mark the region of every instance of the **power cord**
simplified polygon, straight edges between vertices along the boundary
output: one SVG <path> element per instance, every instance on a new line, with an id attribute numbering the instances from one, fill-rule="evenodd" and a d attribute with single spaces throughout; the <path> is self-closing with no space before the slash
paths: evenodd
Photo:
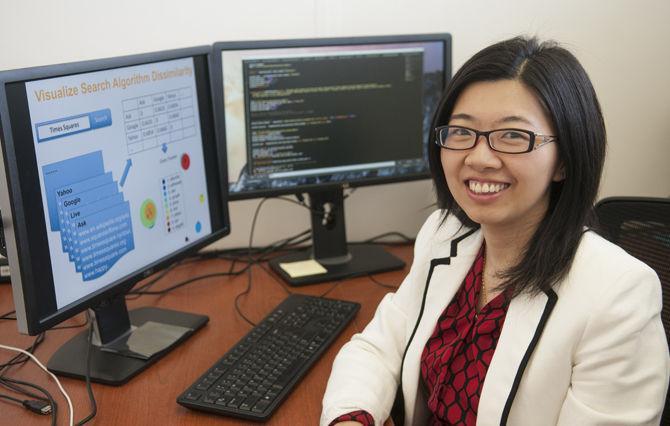
<path id="1" fill-rule="evenodd" d="M 23 354 L 19 353 L 8 361 L 0 365 L 0 386 L 42 402 L 26 402 L 26 408 L 32 410 L 37 409 L 42 413 L 51 414 L 51 424 L 55 425 L 57 414 L 57 405 L 55 401 L 48 391 L 38 386 L 33 384 L 12 379 L 6 376 L 7 372 L 11 367 L 25 363 L 30 358 Z M 45 337 L 45 333 L 40 333 L 26 350 L 31 353 L 41 344 Z M 33 393 L 19 385 L 27 386 L 42 392 L 43 396 Z"/>
<path id="2" fill-rule="evenodd" d="M 251 265 L 269 260 L 273 255 L 287 249 L 292 250 L 294 246 L 302 243 L 311 239 L 311 230 L 305 230 L 291 237 L 273 243 L 268 246 L 259 248 L 230 249 L 221 251 L 212 251 L 202 253 L 195 257 L 183 261 L 178 264 L 174 264 L 162 271 L 153 279 L 128 293 L 127 300 L 133 300 L 143 295 L 163 295 L 175 289 L 191 283 L 197 281 L 209 278 L 223 276 L 237 276 L 247 272 Z M 228 272 L 213 273 L 194 277 L 177 283 L 166 289 L 154 291 L 148 290 L 153 286 L 161 279 L 176 267 L 192 262 L 209 259 L 226 259 L 232 262 Z M 244 267 L 236 271 L 234 269 L 236 262 L 247 263 Z M 253 262 L 248 262 L 251 257 Z M 254 260 L 252 256 L 258 256 Z"/>
<path id="3" fill-rule="evenodd" d="M 182 281 L 162 290 L 146 290 L 129 292 L 128 294 L 137 295 L 152 295 L 161 296 L 166 294 L 176 289 L 184 286 L 191 283 L 202 280 L 215 277 L 227 276 L 236 274 L 231 274 L 227 272 L 216 273 L 206 274 L 198 276 Z"/>
<path id="4" fill-rule="evenodd" d="M 69 422 L 70 426 L 73 426 L 74 412 L 72 403 L 70 398 L 66 391 L 65 391 L 57 377 L 52 373 L 31 353 L 22 349 L 0 344 L 0 348 L 7 350 L 12 351 L 18 352 L 30 357 L 33 361 L 53 379 L 56 383 L 59 389 L 64 396 L 68 404 L 69 410 Z"/>
<path id="5" fill-rule="evenodd" d="M 51 394 L 45 389 L 35 384 L 5 377 L 1 377 L 0 380 L 0 385 L 15 392 L 37 399 L 44 401 L 48 401 L 52 408 L 51 413 L 51 425 L 55 426 L 57 417 L 57 404 Z M 25 386 L 30 387 L 42 393 L 45 397 L 42 397 L 27 390 L 20 386 Z"/>
<path id="6" fill-rule="evenodd" d="M 11 395 L 0 394 L 0 398 L 14 402 L 21 405 L 30 411 L 39 414 L 43 415 L 47 415 L 51 414 L 52 410 L 51 406 L 48 402 L 41 400 L 23 400 L 10 396 Z"/>
<path id="7" fill-rule="evenodd" d="M 257 325 L 244 315 L 239 306 L 239 299 L 243 296 L 249 293 L 251 289 L 252 278 L 251 269 L 252 265 L 256 262 L 251 254 L 251 250 L 253 246 L 253 237 L 256 223 L 260 210 L 262 206 L 269 198 L 263 198 L 259 203 L 254 213 L 251 226 L 249 238 L 248 251 L 249 252 L 248 259 L 248 267 L 247 271 L 248 277 L 247 285 L 245 290 L 237 295 L 234 300 L 234 305 L 236 310 L 243 320 L 245 321 L 253 327 Z"/>
<path id="8" fill-rule="evenodd" d="M 390 284 L 383 283 L 379 281 L 375 278 L 373 274 L 368 274 L 368 278 L 374 283 L 377 285 L 385 288 L 396 289 L 398 288 L 398 286 Z"/>
<path id="9" fill-rule="evenodd" d="M 92 389 L 90 375 L 92 349 L 93 323 L 91 319 L 89 311 L 86 311 L 86 320 L 88 324 L 87 344 L 86 365 L 85 381 L 91 407 L 91 411 L 89 415 L 77 423 L 76 426 L 81 426 L 85 424 L 95 417 L 97 413 L 97 404 Z"/>
<path id="10" fill-rule="evenodd" d="M 0 316 L 0 320 L 16 320 L 16 316 L 11 317 L 12 314 L 15 314 L 15 311 L 13 310 L 1 315 Z"/>
<path id="11" fill-rule="evenodd" d="M 30 358 L 22 354 L 18 354 L 7 362 L 0 365 L 0 378 L 3 378 L 7 371 L 13 366 L 23 364 Z M 36 337 L 32 344 L 28 348 L 24 349 L 32 354 L 36 349 L 43 341 L 45 337 L 45 333 L 39 333 Z"/>
<path id="12" fill-rule="evenodd" d="M 387 232 L 360 242 L 353 242 L 350 244 L 363 244 L 376 243 L 378 240 L 393 236 L 401 238 L 401 241 L 384 242 L 384 244 L 395 245 L 406 245 L 414 243 L 415 239 L 411 238 L 400 232 L 396 231 L 390 231 L 392 232 Z"/>

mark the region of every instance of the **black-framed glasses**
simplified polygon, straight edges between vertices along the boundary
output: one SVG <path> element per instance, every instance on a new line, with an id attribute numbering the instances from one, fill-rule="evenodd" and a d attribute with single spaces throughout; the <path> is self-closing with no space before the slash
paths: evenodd
<path id="1" fill-rule="evenodd" d="M 537 134 L 529 130 L 513 128 L 500 129 L 496 129 L 488 131 L 479 131 L 468 127 L 447 125 L 435 128 L 436 135 L 436 139 L 435 143 L 441 147 L 452 150 L 466 150 L 474 148 L 481 135 L 485 137 L 490 148 L 495 151 L 503 153 L 516 154 L 526 153 L 534 150 L 544 145 L 558 140 L 556 136 L 549 135 Z"/>

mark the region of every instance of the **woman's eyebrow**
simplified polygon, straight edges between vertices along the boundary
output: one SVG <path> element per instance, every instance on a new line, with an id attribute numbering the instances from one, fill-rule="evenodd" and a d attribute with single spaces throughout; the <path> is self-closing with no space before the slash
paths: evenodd
<path id="1" fill-rule="evenodd" d="M 536 124 L 527 119 L 521 116 L 513 115 L 509 116 L 507 116 L 493 122 L 496 124 L 505 124 L 517 122 L 521 122 L 532 126 L 536 126 L 534 125 Z"/>
<path id="2" fill-rule="evenodd" d="M 537 125 L 530 120 L 522 116 L 518 115 L 511 115 L 505 116 L 492 122 L 496 126 L 513 123 L 524 123 L 534 127 Z M 472 122 L 477 121 L 475 117 L 469 114 L 465 113 L 459 113 L 451 115 L 450 120 L 464 120 Z"/>
<path id="3" fill-rule="evenodd" d="M 460 119 L 472 121 L 475 119 L 470 115 L 465 113 L 457 113 L 459 114 L 455 114 L 451 115 L 450 119 L 452 120 L 456 119 Z"/>

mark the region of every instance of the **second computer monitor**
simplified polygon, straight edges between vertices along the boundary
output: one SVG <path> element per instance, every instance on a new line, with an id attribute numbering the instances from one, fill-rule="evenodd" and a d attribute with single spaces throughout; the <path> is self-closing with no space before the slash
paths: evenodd
<path id="1" fill-rule="evenodd" d="M 379 250 L 346 245 L 342 188 L 421 179 L 430 176 L 427 155 L 432 117 L 451 72 L 451 40 L 448 34 L 418 35 L 215 43 L 212 70 L 215 114 L 218 118 L 219 132 L 225 139 L 230 200 L 296 193 L 309 193 L 312 210 L 313 249 L 311 253 L 291 256 L 270 263 L 274 269 L 292 284 L 302 284 L 399 268 L 404 263 Z M 279 264 L 308 259 L 316 259 L 328 272 L 294 279 Z"/>
<path id="2" fill-rule="evenodd" d="M 226 139 L 230 197 L 236 199 L 309 191 L 314 188 L 332 184 L 356 186 L 428 177 L 427 153 L 428 137 L 432 116 L 451 69 L 449 34 L 425 35 L 219 43 L 215 44 L 213 79 L 220 79 L 215 87 L 221 97 L 216 106 L 219 117 L 225 117 L 222 132 Z"/>

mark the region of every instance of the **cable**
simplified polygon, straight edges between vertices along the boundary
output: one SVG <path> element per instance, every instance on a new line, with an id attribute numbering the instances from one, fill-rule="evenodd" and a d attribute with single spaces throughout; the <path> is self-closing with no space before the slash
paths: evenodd
<path id="1" fill-rule="evenodd" d="M 252 321 L 250 320 L 244 315 L 239 306 L 239 299 L 250 292 L 252 279 L 251 268 L 255 261 L 252 256 L 251 252 L 253 240 L 253 236 L 257 219 L 261 208 L 264 203 L 269 199 L 264 197 L 259 203 L 255 211 L 252 221 L 249 237 L 249 243 L 248 245 L 249 249 L 248 262 L 249 266 L 247 270 L 248 277 L 247 286 L 243 292 L 238 294 L 235 298 L 234 303 L 235 308 L 239 315 L 248 323 L 253 327 L 257 325 Z"/>
<path id="2" fill-rule="evenodd" d="M 30 383 L 15 379 L 4 377 L 0 379 L 0 385 L 4 386 L 7 388 L 31 397 L 46 401 L 48 400 L 52 408 L 51 413 L 51 425 L 55 426 L 57 417 L 57 404 L 49 392 L 45 389 L 35 384 Z M 18 386 L 19 385 L 31 387 L 38 390 L 44 394 L 46 398 L 43 398 Z"/>
<path id="3" fill-rule="evenodd" d="M 139 297 L 141 291 L 146 290 L 153 286 L 157 282 L 166 275 L 172 270 L 182 263 L 181 261 L 177 261 L 167 267 L 163 270 L 155 277 L 146 283 L 140 286 L 136 289 L 131 290 L 126 294 L 131 295 L 138 295 L 134 299 L 127 296 L 125 297 L 129 300 L 133 300 Z"/>
<path id="4" fill-rule="evenodd" d="M 293 294 L 284 283 L 282 280 L 277 279 L 275 275 L 271 272 L 269 268 L 261 263 L 258 263 L 258 266 L 262 268 L 272 279 L 280 285 L 285 292 L 289 295 Z"/>
<path id="5" fill-rule="evenodd" d="M 301 249 L 301 247 L 297 247 L 304 242 L 311 240 L 312 236 L 311 233 L 311 229 L 307 229 L 293 236 L 283 240 L 274 243 L 268 246 L 263 250 L 261 252 L 261 256 L 256 260 L 261 261 L 268 260 L 269 258 L 263 256 L 265 255 L 276 254 L 277 252 L 289 250 Z"/>
<path id="6" fill-rule="evenodd" d="M 368 274 L 368 278 L 374 283 L 382 287 L 393 289 L 397 289 L 399 287 L 390 284 L 386 284 L 379 281 L 372 275 L 374 274 Z"/>
<path id="7" fill-rule="evenodd" d="M 84 322 L 80 324 L 69 325 L 65 326 L 59 326 L 53 327 L 47 331 L 58 330 L 69 329 L 78 328 L 86 326 L 89 322 L 89 318 L 88 313 Z"/>
<path id="8" fill-rule="evenodd" d="M 413 243 L 416 239 L 411 238 L 400 232 L 396 231 L 390 231 L 392 232 L 387 232 L 360 242 L 353 242 L 350 244 L 360 244 L 373 243 L 380 239 L 382 239 L 391 236 L 395 236 L 399 237 L 404 241 L 394 242 L 386 242 L 383 244 L 399 244 L 404 245 Z"/>
<path id="9" fill-rule="evenodd" d="M 73 408 L 72 403 L 69 396 L 65 391 L 57 377 L 52 373 L 32 354 L 22 349 L 4 345 L 0 343 L 0 348 L 7 350 L 18 352 L 28 356 L 41 368 L 49 375 L 51 376 L 58 386 L 61 392 L 64 396 L 68 404 L 70 421 L 69 424 L 73 426 L 74 412 Z"/>
<path id="10" fill-rule="evenodd" d="M 81 426 L 85 424 L 95 417 L 97 413 L 97 404 L 92 390 L 90 377 L 92 346 L 93 324 L 91 320 L 89 311 L 86 311 L 86 320 L 89 325 L 88 330 L 87 343 L 88 341 L 86 359 L 86 371 L 85 375 L 86 387 L 91 407 L 91 413 L 86 417 L 77 423 L 76 426 Z"/>
<path id="11" fill-rule="evenodd" d="M 19 365 L 24 363 L 30 358 L 22 353 L 19 353 L 7 362 L 0 365 L 0 385 L 16 392 L 41 401 L 43 403 L 31 402 L 25 402 L 24 406 L 32 411 L 42 414 L 51 414 L 51 424 L 55 426 L 57 415 L 57 405 L 48 391 L 38 386 L 33 384 L 12 379 L 6 377 L 7 370 L 14 365 Z M 45 337 L 45 333 L 40 333 L 26 350 L 31 353 L 35 351 L 38 346 L 42 343 Z M 46 398 L 29 391 L 13 383 L 19 383 L 33 388 L 38 390 L 44 394 Z M 45 405 L 48 400 L 49 404 Z"/>
<path id="12" fill-rule="evenodd" d="M 9 316 L 16 313 L 15 312 L 14 310 L 13 310 L 1 315 L 0 316 L 0 320 L 16 320 L 16 316 L 12 317 Z"/>
<path id="13" fill-rule="evenodd" d="M 10 367 L 27 362 L 30 357 L 23 353 L 19 353 L 8 361 L 0 365 L 0 384 L 14 391 L 39 400 L 41 402 L 28 400 L 20 402 L 29 410 L 39 414 L 51 414 L 52 418 L 52 423 L 54 426 L 57 416 L 57 405 L 49 393 L 41 387 L 25 382 L 19 382 L 25 385 L 32 387 L 43 392 L 46 398 L 28 391 L 18 386 L 11 384 L 14 381 L 5 376 Z M 24 350 L 32 354 L 40 344 L 44 341 L 45 333 L 39 333 L 31 345 Z M 54 327 L 50 330 L 76 328 L 81 327 L 89 323 L 88 319 L 82 324 L 67 326 Z"/>
<path id="14" fill-rule="evenodd" d="M 326 213 L 322 210 L 314 208 L 306 203 L 303 197 L 302 201 L 296 201 L 285 197 L 279 196 L 275 197 L 271 197 L 273 198 L 295 204 L 307 209 L 308 210 L 313 213 L 320 214 Z"/>
<path id="15" fill-rule="evenodd" d="M 187 279 L 162 290 L 150 290 L 129 292 L 128 294 L 139 295 L 163 295 L 171 291 L 196 281 L 214 277 L 233 275 L 226 272 L 216 273 L 206 274 Z"/>
<path id="16" fill-rule="evenodd" d="M 40 387 L 31 383 L 21 382 L 15 379 L 11 379 L 7 377 L 0 377 L 0 386 L 3 386 L 8 389 L 21 394 L 29 397 L 46 401 L 50 400 L 49 398 L 50 394 Z M 19 382 L 24 385 L 35 388 L 44 394 L 44 396 L 41 396 L 19 386 L 14 382 Z"/>
<path id="17" fill-rule="evenodd" d="M 21 400 L 17 398 L 12 397 L 8 395 L 2 394 L 0 394 L 0 398 L 6 399 L 11 401 L 16 402 L 19 404 L 23 404 L 23 400 Z"/>
<path id="18" fill-rule="evenodd" d="M 251 266 L 248 269 L 248 279 L 246 289 L 235 297 L 234 304 L 236 311 L 240 316 L 243 320 L 253 327 L 257 325 L 247 317 L 244 314 L 241 310 L 239 306 L 239 299 L 244 295 L 249 294 L 251 287 Z"/>
<path id="19" fill-rule="evenodd" d="M 334 290 L 341 284 L 342 280 L 339 280 L 335 282 L 333 286 L 332 286 L 326 291 L 318 296 L 319 297 L 324 297 L 330 293 Z"/>
<path id="20" fill-rule="evenodd" d="M 0 377 L 3 377 L 6 372 L 11 366 L 18 365 L 25 363 L 29 358 L 22 354 L 18 354 L 4 364 L 0 364 Z M 39 333 L 29 348 L 24 349 L 32 354 L 38 346 L 43 342 L 46 333 Z"/>
<path id="21" fill-rule="evenodd" d="M 249 250 L 249 248 L 241 249 L 233 249 L 229 251 L 206 252 L 190 260 L 185 260 L 180 263 L 171 265 L 150 281 L 131 291 L 127 294 L 135 297 L 127 297 L 127 300 L 133 300 L 142 295 L 163 295 L 182 286 L 207 278 L 223 276 L 237 276 L 247 271 L 250 266 L 255 263 L 264 261 L 268 259 L 267 255 L 283 249 L 289 246 L 301 243 L 311 239 L 311 230 L 305 230 L 291 237 L 273 243 L 265 247 Z M 219 258 L 228 259 L 233 262 L 228 272 L 213 273 L 194 277 L 177 283 L 165 289 L 153 291 L 147 290 L 177 266 L 187 264 L 185 263 L 211 258 Z M 246 266 L 237 271 L 233 271 L 235 262 L 247 262 Z M 229 252 L 238 251 L 244 250 L 244 257 L 228 255 Z M 251 254 L 261 253 L 257 260 L 251 257 Z"/>
<path id="22" fill-rule="evenodd" d="M 0 394 L 0 398 L 3 399 L 14 402 L 35 413 L 42 415 L 48 415 L 51 413 L 52 409 L 51 405 L 45 401 L 39 400 L 23 400 L 10 396 L 11 395 Z"/>
<path id="23" fill-rule="evenodd" d="M 280 251 L 291 250 L 296 246 L 311 239 L 311 229 L 307 229 L 293 236 L 272 243 L 264 247 L 253 247 L 235 248 L 218 251 L 212 251 L 201 254 L 201 258 L 216 258 L 244 262 L 248 262 L 249 254 L 259 256 L 255 261 L 264 261 L 268 259 L 267 255 L 273 254 Z M 246 272 L 246 268 L 245 270 L 241 272 Z"/>

